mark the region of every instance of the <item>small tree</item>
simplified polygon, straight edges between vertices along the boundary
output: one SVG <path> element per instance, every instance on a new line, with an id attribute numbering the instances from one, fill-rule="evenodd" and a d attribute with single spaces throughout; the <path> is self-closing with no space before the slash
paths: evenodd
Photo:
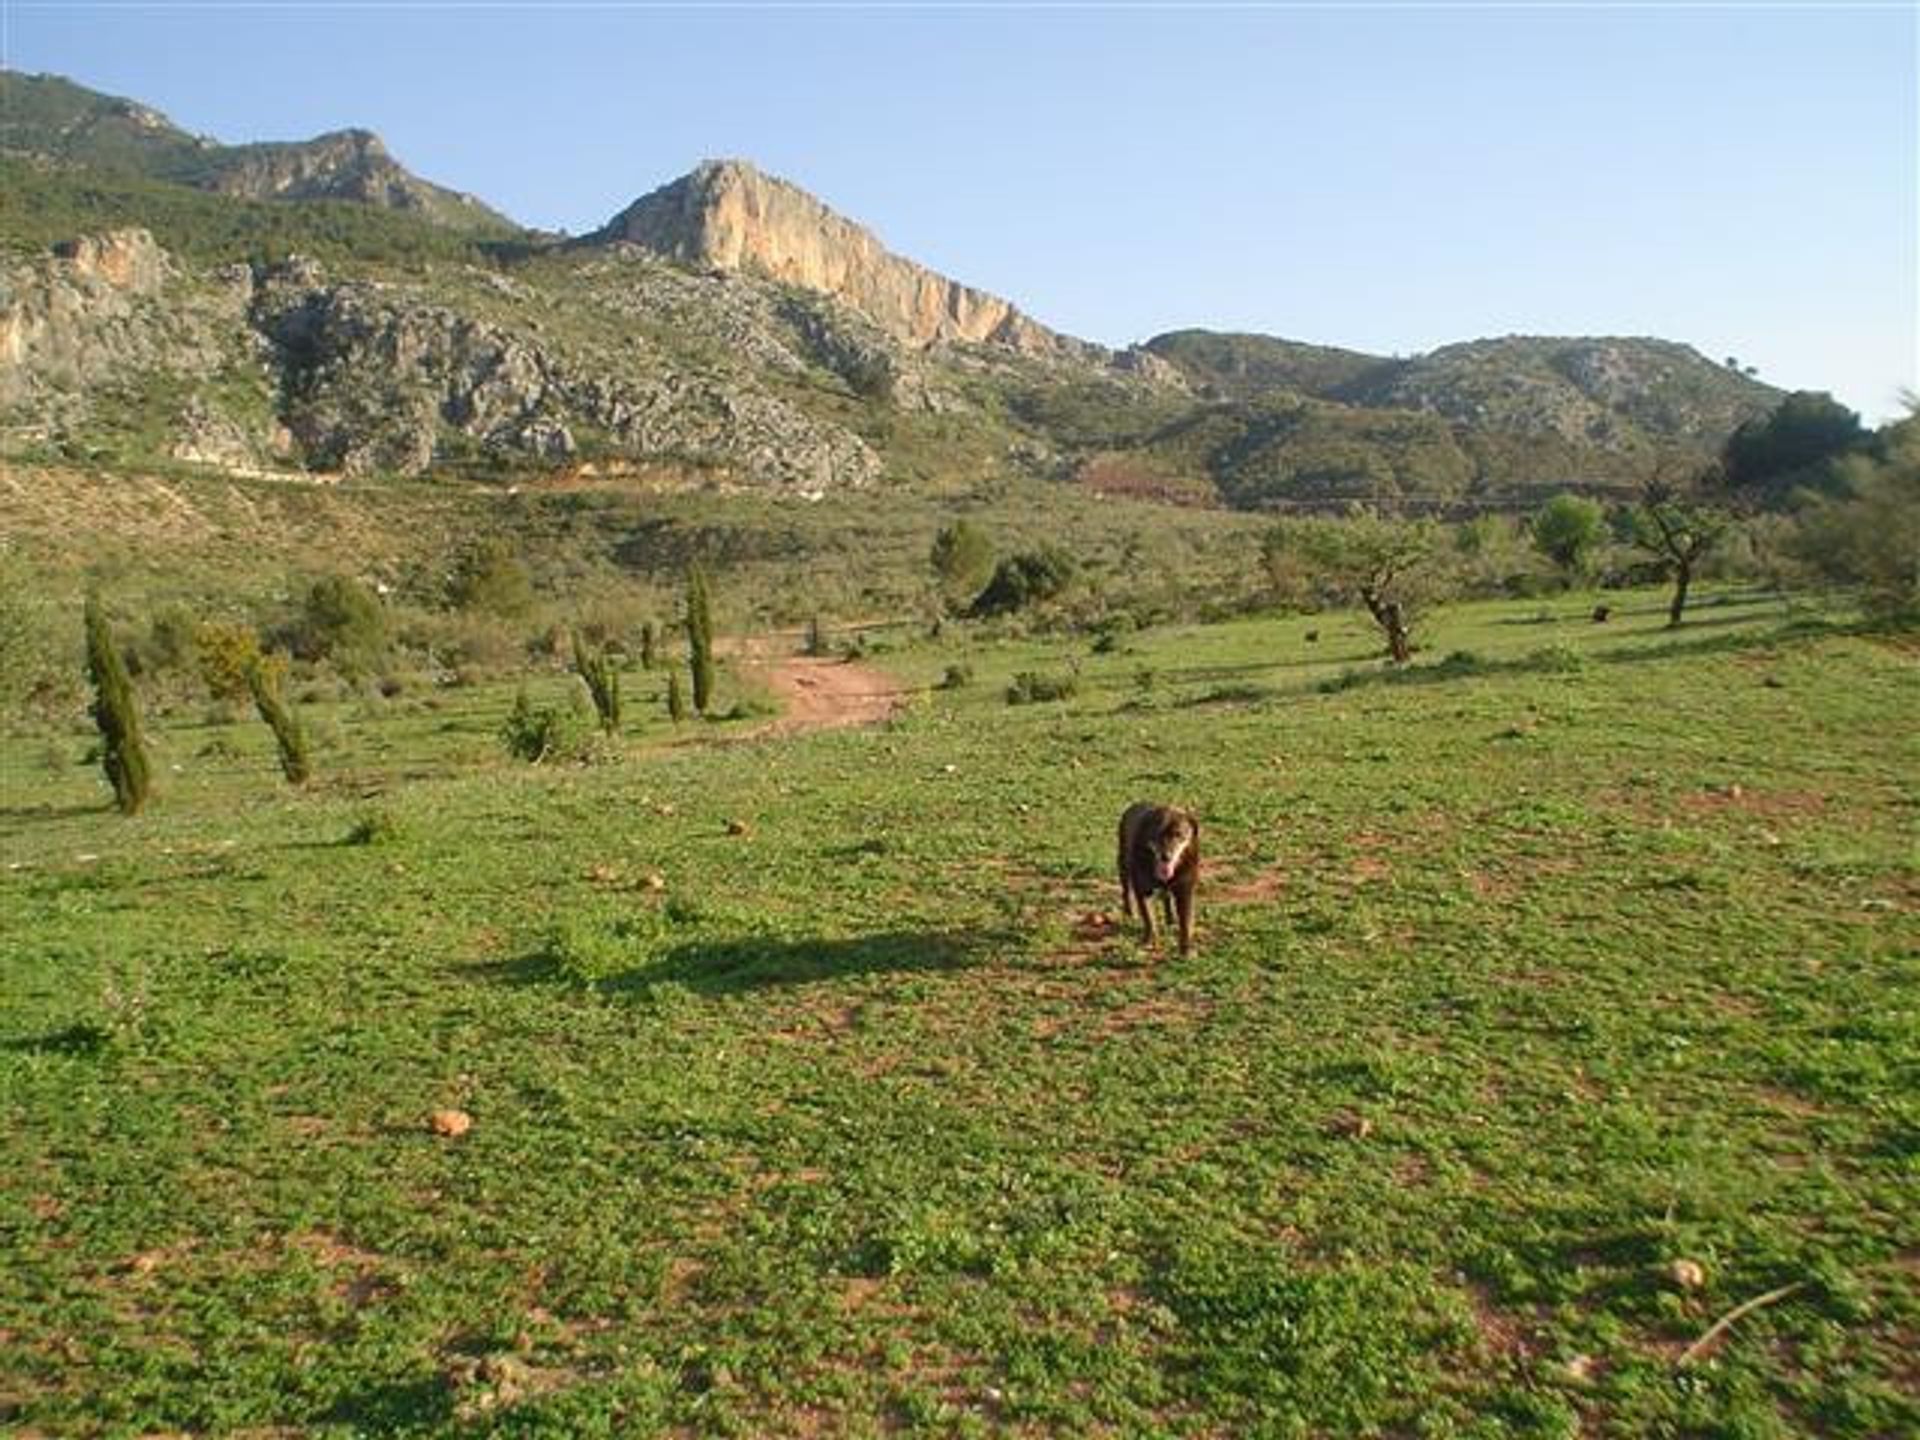
<path id="1" fill-rule="evenodd" d="M 312 775 L 311 753 L 308 738 L 296 712 L 285 700 L 283 683 L 287 668 L 284 656 L 255 654 L 245 673 L 246 685 L 260 717 L 273 733 L 283 774 L 290 784 L 305 785 Z"/>
<path id="2" fill-rule="evenodd" d="M 830 642 L 827 629 L 817 611 L 809 619 L 806 631 L 805 646 L 805 654 L 810 657 L 822 657 L 828 654 Z"/>
<path id="3" fill-rule="evenodd" d="M 90 594 L 85 603 L 84 618 L 88 671 L 96 694 L 92 712 L 101 736 L 101 760 L 120 812 L 133 816 L 145 805 L 151 790 L 151 770 L 131 683 L 124 660 L 114 643 L 99 596 Z"/>
<path id="4" fill-rule="evenodd" d="M 1876 437 L 1875 456 L 1848 456 L 1835 467 L 1839 494 L 1812 508 L 1792 545 L 1794 552 L 1824 578 L 1859 588 L 1863 604 L 1870 614 L 1890 618 L 1920 615 L 1920 400 L 1916 400 L 1908 417 L 1884 427 Z"/>
<path id="5" fill-rule="evenodd" d="M 1823 392 L 1797 392 L 1787 395 L 1768 416 L 1741 424 L 1728 438 L 1722 450 L 1719 477 L 1730 500 L 1764 509 L 1785 505 L 1797 489 L 1832 493 L 1834 460 L 1866 450 L 1872 438 L 1855 413 Z"/>
<path id="6" fill-rule="evenodd" d="M 992 577 L 970 606 L 970 613 L 975 616 L 988 616 L 1012 612 L 1059 596 L 1070 586 L 1077 572 L 1076 564 L 1071 556 L 1056 547 L 1046 546 L 1038 550 L 1005 557 L 995 567 Z"/>
<path id="7" fill-rule="evenodd" d="M 618 734 L 621 704 L 619 672 L 605 649 L 590 647 L 576 629 L 571 636 L 574 667 L 588 688 L 601 728 L 608 735 Z"/>
<path id="8" fill-rule="evenodd" d="M 641 642 L 641 662 L 643 670 L 650 671 L 655 668 L 657 657 L 657 648 L 658 638 L 654 622 L 649 620 L 642 623 L 640 636 Z"/>
<path id="9" fill-rule="evenodd" d="M 994 560 L 992 543 L 985 532 L 968 520 L 960 519 L 941 527 L 936 533 L 929 555 L 929 562 L 940 585 L 951 596 L 963 596 L 976 592 L 992 570 Z"/>
<path id="10" fill-rule="evenodd" d="M 225 702 L 237 702 L 250 693 L 249 672 L 261 657 L 258 635 L 251 626 L 235 622 L 209 621 L 200 624 L 194 632 L 194 651 L 200 676 L 213 700 Z"/>
<path id="11" fill-rule="evenodd" d="M 535 599 L 530 572 L 508 542 L 498 537 L 490 537 L 477 543 L 462 556 L 449 585 L 449 598 L 456 608 L 487 613 L 506 618 L 521 618 L 532 609 Z"/>
<path id="12" fill-rule="evenodd" d="M 714 666 L 710 593 L 704 570 L 696 563 L 689 568 L 686 600 L 690 666 L 694 709 L 704 716 L 713 698 L 715 671 Z"/>
<path id="13" fill-rule="evenodd" d="M 1675 588 L 1669 607 L 1668 629 L 1681 626 L 1691 584 L 1701 559 L 1722 539 L 1732 524 L 1728 515 L 1705 502 L 1702 494 L 1712 488 L 1718 473 L 1710 467 L 1686 486 L 1658 475 L 1647 481 L 1629 516 L 1629 531 L 1635 545 L 1658 559 L 1673 576 Z"/>
<path id="14" fill-rule="evenodd" d="M 666 704 L 671 721 L 677 725 L 687 718 L 687 705 L 678 669 L 670 670 L 666 699 Z"/>
<path id="15" fill-rule="evenodd" d="M 1562 494 L 1547 502 L 1535 516 L 1530 529 L 1534 546 L 1552 561 L 1570 581 L 1586 574 L 1594 552 L 1606 533 L 1605 514 L 1602 506 L 1594 500 L 1570 494 Z"/>
<path id="16" fill-rule="evenodd" d="M 1298 549 L 1323 591 L 1338 601 L 1359 600 L 1382 631 L 1393 663 L 1406 663 L 1412 655 L 1412 630 L 1420 608 L 1444 590 L 1438 564 L 1440 532 L 1431 522 L 1396 521 L 1362 511 L 1347 519 L 1298 521 L 1282 526 L 1280 543 Z"/>
<path id="17" fill-rule="evenodd" d="M 321 577 L 310 586 L 292 636 L 296 650 L 305 659 L 329 659 L 349 673 L 372 667 L 386 647 L 387 617 L 379 598 L 365 586 L 350 577 L 335 574 Z"/>

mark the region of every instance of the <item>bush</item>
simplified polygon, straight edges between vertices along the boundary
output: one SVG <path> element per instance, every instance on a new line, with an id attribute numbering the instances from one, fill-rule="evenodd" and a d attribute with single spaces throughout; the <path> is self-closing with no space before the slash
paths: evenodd
<path id="1" fill-rule="evenodd" d="M 945 690 L 956 690 L 964 688 L 971 684 L 974 678 L 974 673 L 970 664 L 962 662 L 947 665 L 937 688 Z"/>
<path id="2" fill-rule="evenodd" d="M 391 843 L 398 838 L 398 826 L 391 813 L 383 809 L 370 809 L 357 816 L 345 837 L 345 843 L 352 846 L 368 846 Z"/>
<path id="3" fill-rule="evenodd" d="M 448 598 L 456 609 L 510 618 L 525 617 L 533 608 L 534 594 L 530 572 L 504 539 L 490 538 L 478 543 L 463 556 L 449 584 Z"/>
<path id="4" fill-rule="evenodd" d="M 961 519 L 944 526 L 936 533 L 929 556 L 929 563 L 941 585 L 952 593 L 964 594 L 977 588 L 989 574 L 993 564 L 993 546 L 985 532 L 967 520 Z"/>
<path id="5" fill-rule="evenodd" d="M 211 621 L 200 624 L 194 631 L 193 646 L 198 672 L 212 699 L 217 702 L 236 703 L 250 696 L 248 673 L 260 658 L 259 638 L 251 626 L 235 622 Z"/>
<path id="6" fill-rule="evenodd" d="M 1887 619 L 1920 614 L 1920 409 L 1879 432 L 1877 457 L 1851 456 L 1833 467 L 1838 495 L 1812 508 L 1792 549 L 1815 572 L 1841 584 L 1857 586 L 1868 613 Z"/>
<path id="7" fill-rule="evenodd" d="M 509 754 L 528 763 L 540 763 L 581 757 L 587 749 L 588 726 L 576 710 L 534 705 L 526 689 L 517 690 L 514 706 L 501 726 L 501 740 Z"/>
<path id="8" fill-rule="evenodd" d="M 1070 673 L 1050 675 L 1033 672 L 1019 672 L 1006 690 L 1006 702 L 1010 705 L 1061 701 L 1073 698 L 1077 694 L 1078 677 Z"/>
<path id="9" fill-rule="evenodd" d="M 330 659 L 343 673 L 355 674 L 374 667 L 387 644 L 387 617 L 378 597 L 356 580 L 339 574 L 316 579 L 303 599 L 301 611 L 286 637 L 295 655 L 306 660 Z"/>
<path id="10" fill-rule="evenodd" d="M 1071 556 L 1053 546 L 1014 555 L 1001 559 L 987 585 L 971 604 L 970 613 L 977 617 L 1006 614 L 1058 597 L 1068 588 L 1077 572 L 1077 567 Z"/>

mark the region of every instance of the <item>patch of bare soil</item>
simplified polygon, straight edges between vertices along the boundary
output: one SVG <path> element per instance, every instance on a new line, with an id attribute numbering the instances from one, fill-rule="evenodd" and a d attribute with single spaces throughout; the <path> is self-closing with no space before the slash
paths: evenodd
<path id="1" fill-rule="evenodd" d="M 859 662 L 791 653 L 799 638 L 799 632 L 782 632 L 744 639 L 722 647 L 743 662 L 779 699 L 784 711 L 779 718 L 751 732 L 753 737 L 794 734 L 819 729 L 855 727 L 882 723 L 904 703 L 907 692 L 883 672 Z"/>
<path id="2" fill-rule="evenodd" d="M 767 683 L 783 703 L 785 713 L 758 733 L 787 734 L 819 729 L 871 725 L 885 721 L 904 701 L 904 692 L 890 678 L 871 667 L 854 662 L 797 656 L 778 661 L 767 673 Z"/>

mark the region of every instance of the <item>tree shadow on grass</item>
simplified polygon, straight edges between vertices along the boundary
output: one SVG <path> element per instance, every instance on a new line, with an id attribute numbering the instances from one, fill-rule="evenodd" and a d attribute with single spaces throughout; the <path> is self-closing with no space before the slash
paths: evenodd
<path id="1" fill-rule="evenodd" d="M 0 1040 L 0 1053 L 50 1054 L 74 1057 L 88 1057 L 100 1054 L 112 1038 L 104 1027 L 84 1022 L 77 1022 L 60 1030 L 41 1035 Z"/>
<path id="2" fill-rule="evenodd" d="M 1369 686 L 1401 687 L 1445 683 L 1473 677 L 1566 673 L 1590 666 L 1600 667 L 1678 658 L 1697 658 L 1765 649 L 1785 643 L 1803 642 L 1840 633 L 1843 629 L 1823 623 L 1790 622 L 1767 629 L 1750 629 L 1690 637 L 1689 632 L 1709 628 L 1709 623 L 1689 622 L 1667 640 L 1581 653 L 1548 647 L 1514 658 L 1486 659 L 1460 651 L 1437 662 L 1392 669 L 1344 672 L 1321 685 L 1323 691 L 1336 692 Z"/>
<path id="3" fill-rule="evenodd" d="M 677 986 L 702 995 L 723 996 L 763 989 L 828 982 L 861 975 L 947 972 L 964 968 L 1009 945 L 1010 935 L 985 930 L 952 932 L 899 931 L 840 938 L 755 936 L 689 941 L 674 945 L 647 962 L 595 978 L 580 975 L 546 950 L 480 968 L 486 975 L 518 986 L 569 982 L 611 996 L 644 996 L 660 986 Z"/>
<path id="4" fill-rule="evenodd" d="M 355 1434 L 379 1434 L 406 1433 L 421 1427 L 443 1425 L 453 1418 L 454 1398 L 450 1387 L 438 1376 L 371 1386 L 366 1390 L 342 1396 L 319 1420 L 324 1424 L 350 1426 Z"/>

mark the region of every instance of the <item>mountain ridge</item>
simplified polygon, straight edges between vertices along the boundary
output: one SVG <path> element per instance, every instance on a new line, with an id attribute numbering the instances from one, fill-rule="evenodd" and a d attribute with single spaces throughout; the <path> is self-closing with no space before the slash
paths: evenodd
<path id="1" fill-rule="evenodd" d="M 242 198 L 289 200 L 339 200 L 414 213 L 444 228 L 501 235 L 519 233 L 522 228 L 472 195 L 435 185 L 402 166 L 373 131 L 351 126 L 303 140 L 250 142 L 232 146 L 185 131 L 160 111 L 135 100 L 94 92 L 62 77 L 0 70 L 0 148 L 110 170 L 129 171 L 172 183 Z"/>
<path id="2" fill-rule="evenodd" d="M 796 494 L 893 478 L 980 482 L 1007 471 L 1255 506 L 1421 503 L 1629 486 L 1664 458 L 1704 459 L 1739 422 L 1772 408 L 1780 393 L 1677 342 L 1641 337 L 1496 337 L 1398 358 L 1247 333 L 1175 330 L 1119 352 L 1048 329 L 1015 305 L 890 252 L 873 231 L 745 160 L 710 161 L 636 199 L 596 232 L 571 240 L 505 227 L 450 227 L 417 197 L 450 194 L 402 171 L 373 132 L 349 128 L 307 141 L 227 147 L 189 137 L 157 111 L 57 79 L 0 73 L 0 175 L 31 199 L 0 215 L 0 402 L 10 443 L 74 452 L 403 474 L 450 465 L 509 475 L 531 466 L 640 466 Z M 144 278 L 136 288 L 110 283 L 113 265 Z"/>

